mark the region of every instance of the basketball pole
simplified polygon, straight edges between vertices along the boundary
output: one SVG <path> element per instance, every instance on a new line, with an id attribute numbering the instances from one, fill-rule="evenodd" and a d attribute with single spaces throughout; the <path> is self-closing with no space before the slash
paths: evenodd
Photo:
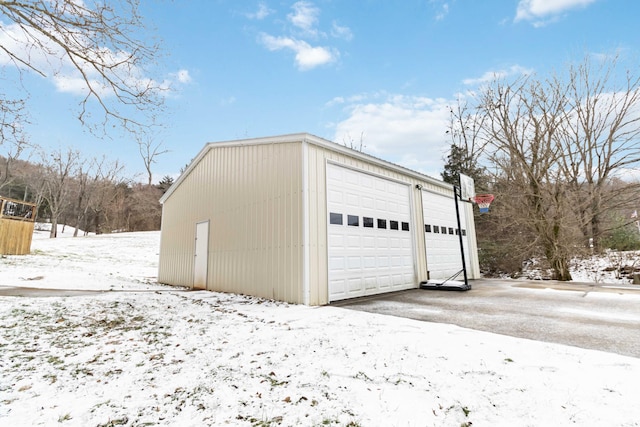
<path id="1" fill-rule="evenodd" d="M 468 280 L 464 250 L 463 240 L 460 216 L 458 199 L 462 200 L 461 189 L 457 186 L 453 185 L 454 193 L 454 198 L 456 210 L 456 215 L 457 221 L 459 242 L 462 262 L 462 271 L 463 273 L 465 286 L 469 287 L 468 286 Z"/>

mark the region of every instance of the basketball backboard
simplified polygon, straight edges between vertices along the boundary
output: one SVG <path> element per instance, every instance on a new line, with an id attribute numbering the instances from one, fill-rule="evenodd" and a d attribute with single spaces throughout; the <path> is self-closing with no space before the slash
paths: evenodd
<path id="1" fill-rule="evenodd" d="M 475 197 L 475 184 L 473 178 L 470 177 L 461 173 L 460 172 L 459 178 L 460 176 L 460 181 L 461 199 L 467 201 L 471 201 L 472 198 Z"/>

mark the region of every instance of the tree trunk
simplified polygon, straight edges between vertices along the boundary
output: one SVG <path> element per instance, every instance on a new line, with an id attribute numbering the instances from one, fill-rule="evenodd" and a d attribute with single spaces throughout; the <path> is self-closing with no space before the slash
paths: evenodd
<path id="1" fill-rule="evenodd" d="M 562 256 L 558 256 L 551 261 L 551 266 L 553 270 L 553 279 L 561 281 L 571 281 L 572 279 L 571 273 L 570 273 L 567 258 Z"/>
<path id="2" fill-rule="evenodd" d="M 600 253 L 601 249 L 601 237 L 600 214 L 600 198 L 596 196 L 592 199 L 591 208 L 591 231 L 593 242 L 593 249 L 595 253 Z"/>
<path id="3" fill-rule="evenodd" d="M 53 216 L 52 215 L 51 222 L 50 238 L 56 238 L 57 236 L 57 217 Z"/>

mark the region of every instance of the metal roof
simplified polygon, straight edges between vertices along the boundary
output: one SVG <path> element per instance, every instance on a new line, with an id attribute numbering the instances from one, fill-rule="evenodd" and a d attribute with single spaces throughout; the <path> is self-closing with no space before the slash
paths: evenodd
<path id="1" fill-rule="evenodd" d="M 208 142 L 190 163 L 185 170 L 165 193 L 160 199 L 160 203 L 164 203 L 171 195 L 185 178 L 197 165 L 204 156 L 212 149 L 221 147 L 258 145 L 299 142 L 300 143 L 307 143 L 319 146 L 357 158 L 403 174 L 414 178 L 418 180 L 440 186 L 448 189 L 452 189 L 452 185 L 424 174 L 353 149 L 308 133 L 295 133 L 274 136 L 215 142 Z"/>

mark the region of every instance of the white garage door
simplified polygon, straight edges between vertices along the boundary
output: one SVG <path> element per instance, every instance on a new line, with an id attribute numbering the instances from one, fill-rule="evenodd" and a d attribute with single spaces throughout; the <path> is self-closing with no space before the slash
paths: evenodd
<path id="1" fill-rule="evenodd" d="M 425 241 L 427 256 L 427 265 L 430 279 L 447 279 L 462 270 L 462 260 L 458 232 L 455 203 L 454 198 L 422 190 L 425 231 Z M 466 265 L 469 270 L 470 263 L 466 225 L 466 218 L 463 205 L 465 202 L 460 201 L 459 209 Z"/>
<path id="2" fill-rule="evenodd" d="M 331 301 L 412 288 L 416 287 L 410 213 L 410 186 L 331 164 L 327 164 L 328 226 L 328 262 L 329 300 Z"/>

